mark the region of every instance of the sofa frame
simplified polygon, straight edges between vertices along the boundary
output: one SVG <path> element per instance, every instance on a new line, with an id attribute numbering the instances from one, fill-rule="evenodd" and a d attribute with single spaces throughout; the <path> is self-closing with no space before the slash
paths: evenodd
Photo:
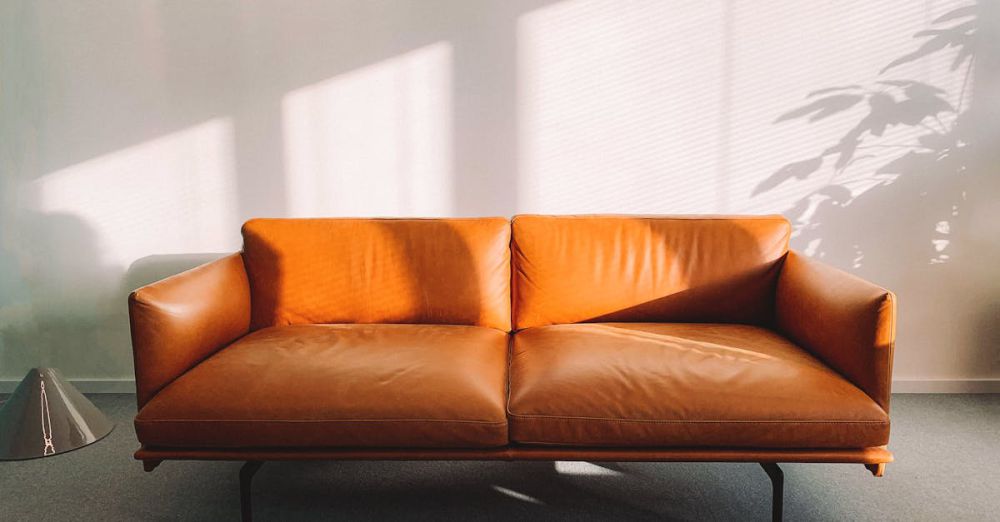
<path id="1" fill-rule="evenodd" d="M 772 484 L 772 520 L 782 520 L 784 485 L 781 463 L 820 463 L 861 464 L 876 477 L 883 476 L 886 464 L 894 460 L 886 446 L 835 448 L 673 447 L 614 447 L 574 445 L 527 445 L 510 442 L 506 446 L 477 449 L 321 447 L 312 448 L 238 447 L 232 449 L 197 447 L 170 447 L 145 443 L 133 455 L 149 473 L 165 461 L 226 461 L 245 462 L 239 473 L 241 516 L 244 521 L 252 520 L 252 478 L 264 463 L 280 461 L 534 461 L 759 463 Z M 136 367 L 137 396 L 140 409 L 167 384 L 247 332 L 249 293 L 242 255 L 238 253 L 142 288 L 128 296 Z M 826 333 L 842 328 L 874 328 L 874 345 L 856 344 L 847 354 L 818 353 L 831 367 L 860 388 L 888 414 L 891 366 L 895 340 L 895 296 L 887 290 L 787 250 L 782 271 L 792 267 L 792 279 L 809 294 L 810 305 L 840 311 Z M 825 345 L 830 338 L 805 336 L 805 344 Z M 189 335 L 192 330 L 204 329 L 211 324 L 210 335 Z M 802 301 L 789 306 L 805 306 Z M 765 219 L 784 219 L 774 215 Z"/>
<path id="2" fill-rule="evenodd" d="M 783 514 L 784 478 L 779 463 L 828 463 L 861 464 L 876 477 L 882 477 L 887 463 L 893 462 L 893 454 L 884 447 L 858 449 L 794 450 L 760 449 L 756 450 L 683 448 L 656 449 L 554 448 L 527 446 L 510 446 L 496 449 L 445 450 L 337 449 L 323 451 L 311 450 L 209 450 L 150 448 L 142 447 L 135 454 L 136 459 L 142 461 L 145 472 L 151 472 L 166 460 L 221 461 L 245 461 L 239 473 L 239 487 L 241 518 L 244 522 L 252 522 L 252 479 L 265 462 L 284 461 L 550 461 L 625 462 L 689 462 L 758 463 L 767 475 L 772 485 L 772 521 L 781 521 Z"/>

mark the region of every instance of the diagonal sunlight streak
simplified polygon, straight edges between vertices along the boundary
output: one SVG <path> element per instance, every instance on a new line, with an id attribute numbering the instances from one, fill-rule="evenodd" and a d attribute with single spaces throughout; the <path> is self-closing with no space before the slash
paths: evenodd
<path id="1" fill-rule="evenodd" d="M 236 182 L 233 161 L 233 133 L 231 121 L 226 118 L 217 118 L 189 128 L 45 175 L 29 184 L 24 198 L 35 211 L 51 214 L 69 214 L 81 220 L 92 229 L 100 246 L 96 251 L 101 257 L 100 264 L 126 268 L 135 260 L 147 255 L 233 250 L 238 248 L 238 223 L 236 217 Z"/>
<path id="2" fill-rule="evenodd" d="M 497 485 L 492 485 L 491 488 L 495 491 L 503 495 L 519 501 L 540 505 L 544 505 L 544 502 L 534 497 L 518 491 L 512 490 L 512 489 Z"/>
<path id="3" fill-rule="evenodd" d="M 619 471 L 593 463 L 582 461 L 556 461 L 554 464 L 555 471 L 560 475 L 581 476 L 604 476 L 619 477 L 625 474 Z"/>
<path id="4" fill-rule="evenodd" d="M 813 155 L 827 147 L 856 122 L 856 110 L 831 116 L 827 125 L 774 124 L 776 117 L 789 110 L 789 99 L 798 99 L 811 91 L 845 83 L 875 80 L 882 66 L 911 49 L 910 35 L 926 27 L 930 19 L 967 0 L 936 1 L 934 8 L 906 0 L 873 3 L 857 0 L 824 4 L 735 0 L 633 3 L 609 0 L 569 0 L 521 15 L 518 25 L 519 87 L 519 211 L 558 213 L 624 212 L 635 213 L 764 213 L 789 211 L 798 199 L 826 181 L 821 179 L 795 180 L 755 197 L 753 188 L 791 159 Z M 947 60 L 921 61 L 898 68 L 901 75 L 948 89 Z M 846 181 L 856 195 L 885 180 L 862 175 Z M 857 171 L 872 173 L 879 161 L 858 160 Z"/>
<path id="5" fill-rule="evenodd" d="M 432 216 L 450 214 L 451 208 L 451 45 L 446 42 L 438 42 L 393 58 L 290 92 L 283 97 L 282 106 L 285 147 L 287 208 L 290 216 Z"/>
<path id="6" fill-rule="evenodd" d="M 718 73 L 722 39 L 703 30 L 722 14 L 718 3 L 691 3 L 682 19 L 666 3 L 626 4 L 617 2 L 576 0 L 555 5 L 524 15 L 519 22 L 520 126 L 520 182 L 523 186 L 522 211 L 567 212 L 654 211 L 662 206 L 665 190 L 654 188 L 663 183 L 663 166 L 693 173 L 714 171 L 717 143 L 700 133 L 691 133 L 684 123 L 699 121 L 720 97 L 719 86 L 712 81 Z M 671 189 L 685 197 L 674 198 L 674 213 L 695 211 L 706 201 L 715 201 L 714 185 L 690 176 L 676 181 Z"/>
<path id="7" fill-rule="evenodd" d="M 239 224 L 237 216 L 237 188 L 233 156 L 233 121 L 219 117 L 175 132 L 50 172 L 18 186 L 14 233 L 3 238 L 4 254 L 11 263 L 15 280 L 23 290 L 0 305 L 0 379 L 25 370 L 24 366 L 57 366 L 69 369 L 77 376 L 122 378 L 131 374 L 125 294 L 135 288 L 130 269 L 140 260 L 166 255 L 231 251 L 239 249 Z"/>

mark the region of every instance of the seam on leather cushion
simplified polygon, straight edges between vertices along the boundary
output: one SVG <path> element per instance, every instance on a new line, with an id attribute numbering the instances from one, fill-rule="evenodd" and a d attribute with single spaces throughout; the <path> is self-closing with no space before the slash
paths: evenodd
<path id="1" fill-rule="evenodd" d="M 821 450 L 862 449 L 883 447 L 886 445 L 870 446 L 833 446 L 799 447 L 790 448 L 782 445 L 774 446 L 734 446 L 718 447 L 711 445 L 702 446 L 692 445 L 668 445 L 660 446 L 632 445 L 620 446 L 616 443 L 588 442 L 543 441 L 537 440 L 520 440 L 515 443 L 521 445 L 530 445 L 554 447 L 579 448 L 625 449 L 640 450 L 654 450 L 662 448 L 669 449 L 689 449 L 709 451 L 719 449 L 743 450 L 748 451 L 763 450 L 767 451 L 776 450 Z M 719 461 L 723 462 L 740 462 L 738 461 Z"/>
<path id="2" fill-rule="evenodd" d="M 636 220 L 655 220 L 659 221 L 668 220 L 707 221 L 730 221 L 735 219 L 742 220 L 757 220 L 788 221 L 783 215 L 720 215 L 698 216 L 676 215 L 641 215 L 619 214 L 579 214 L 561 215 L 539 214 L 519 214 L 512 217 L 510 221 L 512 223 L 522 217 L 555 217 L 569 219 L 577 218 L 588 219 L 613 218 L 622 218 Z"/>
<path id="3" fill-rule="evenodd" d="M 451 423 L 468 423 L 490 425 L 506 425 L 507 421 L 452 420 L 446 419 L 263 419 L 259 420 L 247 419 L 144 419 L 142 420 L 136 419 L 135 424 L 154 423 L 171 423 L 182 422 L 187 423 L 210 422 L 251 423 L 339 423 L 362 422 L 428 422 Z"/>
<path id="4" fill-rule="evenodd" d="M 842 424 L 846 423 L 859 424 L 889 424 L 889 420 L 743 420 L 739 419 L 729 420 L 671 420 L 649 419 L 631 419 L 588 417 L 514 414 L 507 411 L 510 417 L 529 419 L 546 419 L 579 420 L 607 422 L 634 423 L 653 423 L 674 424 L 697 423 L 712 423 L 721 424 L 730 423 L 753 424 L 771 424 L 775 423 L 796 424 Z"/>

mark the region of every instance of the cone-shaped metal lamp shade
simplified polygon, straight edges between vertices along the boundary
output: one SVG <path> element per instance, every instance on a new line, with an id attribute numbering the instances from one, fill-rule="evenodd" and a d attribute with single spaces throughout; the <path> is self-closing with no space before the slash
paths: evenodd
<path id="1" fill-rule="evenodd" d="M 16 460 L 36 458 L 70 451 L 92 443 L 106 436 L 113 428 L 113 424 L 85 397 L 62 377 L 58 370 L 47 368 L 37 368 L 30 371 L 0 409 L 0 460 Z"/>

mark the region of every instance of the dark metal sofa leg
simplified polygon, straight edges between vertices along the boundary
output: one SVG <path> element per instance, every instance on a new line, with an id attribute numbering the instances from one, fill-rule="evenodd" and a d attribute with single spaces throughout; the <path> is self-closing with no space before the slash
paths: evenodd
<path id="1" fill-rule="evenodd" d="M 241 515 L 242 522 L 252 522 L 251 488 L 253 477 L 263 464 L 263 461 L 247 461 L 241 468 L 239 473 L 240 489 Z"/>
<path id="2" fill-rule="evenodd" d="M 783 473 L 777 463 L 760 463 L 760 465 L 767 474 L 771 481 L 772 485 L 772 522 L 781 522 L 783 513 Z"/>

